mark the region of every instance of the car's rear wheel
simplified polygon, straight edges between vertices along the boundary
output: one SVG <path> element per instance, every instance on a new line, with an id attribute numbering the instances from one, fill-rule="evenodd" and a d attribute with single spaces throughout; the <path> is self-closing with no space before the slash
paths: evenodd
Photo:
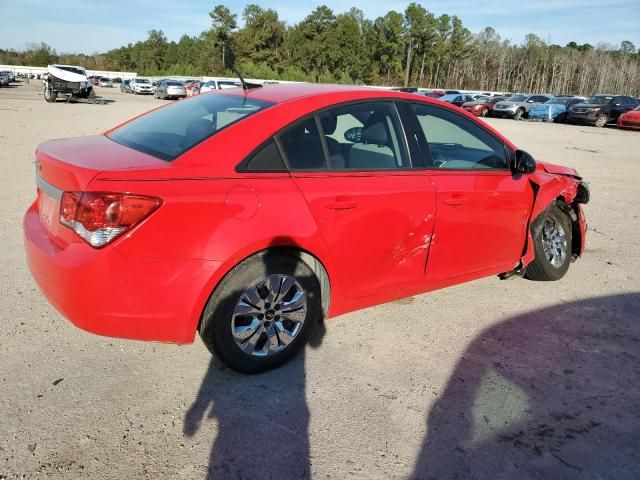
<path id="1" fill-rule="evenodd" d="M 523 117 L 525 112 L 524 109 L 520 108 L 521 109 L 516 110 L 514 117 L 515 120 L 521 120 Z"/>
<path id="2" fill-rule="evenodd" d="M 605 114 L 600 114 L 595 123 L 595 126 L 599 128 L 601 128 L 605 126 L 608 122 L 608 116 Z"/>
<path id="3" fill-rule="evenodd" d="M 531 280 L 540 281 L 553 281 L 561 279 L 567 272 L 571 263 L 572 227 L 570 218 L 555 204 L 534 222 L 533 233 L 535 260 L 526 267 L 525 277 Z"/>
<path id="4" fill-rule="evenodd" d="M 280 366 L 289 360 L 303 347 L 316 324 L 322 320 L 320 285 L 313 271 L 304 261 L 289 255 L 268 252 L 253 256 L 236 266 L 222 281 L 209 300 L 203 314 L 199 331 L 207 348 L 232 369 L 246 373 L 258 373 Z"/>

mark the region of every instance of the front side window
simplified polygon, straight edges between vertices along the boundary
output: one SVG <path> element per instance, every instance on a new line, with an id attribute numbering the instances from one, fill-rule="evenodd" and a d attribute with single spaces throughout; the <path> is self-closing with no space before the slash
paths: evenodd
<path id="1" fill-rule="evenodd" d="M 460 170 L 471 170 L 504 169 L 508 168 L 508 164 L 503 143 L 478 125 L 454 112 L 428 105 L 413 104 L 413 108 L 428 143 L 433 163 L 433 167 L 441 169 Z"/>
<path id="2" fill-rule="evenodd" d="M 120 144 L 167 161 L 171 161 L 222 129 L 274 104 L 261 100 L 247 98 L 240 95 L 226 95 L 220 94 L 198 96 L 183 102 L 177 102 L 149 113 L 109 133 L 108 138 Z"/>

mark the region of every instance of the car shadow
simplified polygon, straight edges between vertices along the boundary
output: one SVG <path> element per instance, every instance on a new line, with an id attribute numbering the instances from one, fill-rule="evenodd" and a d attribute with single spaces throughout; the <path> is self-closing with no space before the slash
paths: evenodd
<path id="1" fill-rule="evenodd" d="M 444 392 L 431 409 L 427 418 L 427 433 L 411 479 L 615 479 L 640 479 L 640 292 L 570 302 L 517 316 L 488 329 L 474 339 L 459 361 Z"/>
<path id="2" fill-rule="evenodd" d="M 200 436 L 215 435 L 208 464 L 206 479 L 232 478 L 255 479 L 310 478 L 309 413 L 306 398 L 305 354 L 304 350 L 288 363 L 276 369 L 257 375 L 240 374 L 226 367 L 213 356 L 195 399 L 184 417 L 183 432 L 187 437 L 192 437 L 198 432 Z M 322 320 L 314 329 L 308 343 L 311 348 L 318 348 L 321 344 L 326 329 Z M 275 239 L 273 245 L 295 245 L 286 239 Z M 235 299 L 243 292 L 239 291 L 227 297 Z"/>

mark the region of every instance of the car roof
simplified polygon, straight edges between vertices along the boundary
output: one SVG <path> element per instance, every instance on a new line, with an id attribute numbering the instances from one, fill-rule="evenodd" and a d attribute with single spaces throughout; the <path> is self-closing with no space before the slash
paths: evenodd
<path id="1" fill-rule="evenodd" d="M 365 93 L 384 92 L 391 96 L 401 98 L 414 98 L 409 94 L 395 90 L 356 86 L 322 84 L 301 83 L 297 84 L 271 84 L 256 88 L 252 88 L 248 90 L 242 90 L 230 89 L 229 94 L 235 94 L 240 95 L 245 94 L 249 97 L 276 103 L 280 103 L 305 97 L 329 95 L 337 93 Z"/>

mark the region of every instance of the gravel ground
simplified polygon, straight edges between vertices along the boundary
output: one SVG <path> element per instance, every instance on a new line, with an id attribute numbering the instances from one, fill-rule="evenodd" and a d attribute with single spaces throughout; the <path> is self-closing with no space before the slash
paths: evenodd
<path id="1" fill-rule="evenodd" d="M 53 310 L 36 288 L 24 261 L 20 218 L 35 195 L 33 152 L 39 142 L 52 138 L 95 134 L 163 102 L 152 98 L 121 94 L 118 89 L 98 88 L 104 104 L 45 104 L 38 83 L 0 89 L 0 200 L 0 478 L 109 479 L 113 478 L 232 479 L 338 478 L 383 479 L 405 478 L 464 479 L 640 479 L 640 295 L 638 189 L 640 182 L 640 132 L 489 119 L 490 123 L 538 158 L 573 166 L 590 182 L 592 201 L 587 208 L 590 229 L 585 257 L 574 264 L 561 282 L 546 283 L 490 278 L 331 319 L 302 356 L 279 370 L 256 376 L 237 375 L 213 360 L 199 340 L 189 347 L 116 340 L 94 336 L 76 329 Z"/>

